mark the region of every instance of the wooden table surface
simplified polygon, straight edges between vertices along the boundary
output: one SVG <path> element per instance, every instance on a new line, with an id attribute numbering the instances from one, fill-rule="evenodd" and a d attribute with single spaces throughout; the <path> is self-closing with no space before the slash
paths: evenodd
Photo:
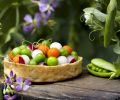
<path id="1" fill-rule="evenodd" d="M 118 79 L 113 80 L 109 80 L 106 78 L 101 78 L 90 75 L 86 72 L 83 72 L 82 75 L 81 75 L 76 78 L 69 80 L 61 82 L 52 83 L 44 84 L 33 84 L 30 88 L 30 89 L 25 92 L 21 92 L 20 95 L 25 95 L 21 98 L 24 98 L 25 96 L 30 97 L 26 100 L 37 100 L 41 99 L 53 100 L 120 100 L 120 80 Z"/>

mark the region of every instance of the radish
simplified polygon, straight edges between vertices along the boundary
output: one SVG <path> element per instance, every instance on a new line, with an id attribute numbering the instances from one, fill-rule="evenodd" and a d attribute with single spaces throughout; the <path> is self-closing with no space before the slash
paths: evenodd
<path id="1" fill-rule="evenodd" d="M 32 51 L 34 51 L 36 49 L 38 48 L 35 48 L 33 44 L 31 42 L 27 47 Z"/>
<path id="2" fill-rule="evenodd" d="M 26 55 L 21 55 L 19 58 L 19 63 L 24 64 L 28 64 L 30 62 L 30 58 Z"/>
<path id="3" fill-rule="evenodd" d="M 39 65 L 46 65 L 48 64 L 44 62 L 40 62 Z"/>
<path id="4" fill-rule="evenodd" d="M 58 64 L 64 64 L 68 62 L 66 57 L 64 56 L 59 56 L 58 59 Z"/>
<path id="5" fill-rule="evenodd" d="M 70 55 L 70 56 L 67 57 L 67 59 L 69 63 L 73 63 L 77 61 L 76 60 L 75 57 L 74 57 Z"/>
<path id="6" fill-rule="evenodd" d="M 37 54 L 40 54 L 38 53 L 43 54 L 43 53 L 41 50 L 37 49 L 33 51 L 32 54 L 32 58 L 35 58 Z"/>
<path id="7" fill-rule="evenodd" d="M 62 47 L 62 45 L 58 42 L 53 42 L 50 46 L 50 48 L 57 48 L 59 51 Z"/>

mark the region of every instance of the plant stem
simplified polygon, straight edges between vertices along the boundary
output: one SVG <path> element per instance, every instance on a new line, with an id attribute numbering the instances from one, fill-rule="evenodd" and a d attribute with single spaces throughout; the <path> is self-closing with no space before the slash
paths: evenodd
<path id="1" fill-rule="evenodd" d="M 69 31 L 68 42 L 74 49 L 74 39 L 73 41 L 74 33 L 74 26 L 72 20 L 70 23 Z"/>
<path id="2" fill-rule="evenodd" d="M 3 94 L 1 86 L 0 89 L 0 100 L 3 100 Z"/>
<path id="3" fill-rule="evenodd" d="M 16 6 L 16 34 L 18 32 L 19 24 L 19 6 Z"/>
<path id="4" fill-rule="evenodd" d="M 104 47 L 108 47 L 112 38 L 114 31 L 114 25 L 115 27 L 114 23 L 117 10 L 117 0 L 110 0 L 110 2 L 107 8 L 107 13 L 105 25 L 104 38 Z"/>

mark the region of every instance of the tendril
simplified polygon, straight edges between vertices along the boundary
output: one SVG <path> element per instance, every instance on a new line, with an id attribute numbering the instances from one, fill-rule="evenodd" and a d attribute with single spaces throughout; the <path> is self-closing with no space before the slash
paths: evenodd
<path id="1" fill-rule="evenodd" d="M 39 39 L 37 42 L 38 44 L 45 39 Z"/>
<path id="2" fill-rule="evenodd" d="M 51 37 L 50 39 L 47 40 L 51 43 L 52 41 Z"/>
<path id="3" fill-rule="evenodd" d="M 92 34 L 96 32 L 101 30 L 102 29 L 98 29 L 91 31 L 89 35 L 89 37 L 90 41 L 94 41 L 95 40 L 95 36 L 93 35 L 92 37 Z"/>
<path id="4" fill-rule="evenodd" d="M 95 39 L 94 35 L 92 39 L 91 35 L 94 34 L 92 33 L 96 31 L 92 31 L 91 33 L 90 31 L 89 37 L 90 41 L 94 41 Z"/>
<path id="5" fill-rule="evenodd" d="M 25 40 L 22 42 L 22 46 L 23 45 L 27 43 L 32 44 L 32 42 Z"/>
<path id="6" fill-rule="evenodd" d="M 80 21 L 83 22 L 85 21 L 84 15 L 83 13 L 80 17 Z"/>

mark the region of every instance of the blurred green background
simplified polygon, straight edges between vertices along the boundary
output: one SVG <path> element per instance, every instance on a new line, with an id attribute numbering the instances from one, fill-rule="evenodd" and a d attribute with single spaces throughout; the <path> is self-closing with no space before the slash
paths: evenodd
<path id="1" fill-rule="evenodd" d="M 47 26 L 42 27 L 35 32 L 33 33 L 24 33 L 22 29 L 23 17 L 24 19 L 25 14 L 29 14 L 34 15 L 37 10 L 38 9 L 36 5 L 32 5 L 30 0 L 0 0 L 0 21 L 2 25 L 1 24 L 0 41 L 0 55 L 5 55 L 8 51 L 16 46 L 21 44 L 23 40 L 27 40 L 33 42 L 33 41 L 37 41 L 41 38 L 47 39 L 50 38 L 54 41 L 57 41 L 64 45 L 65 44 L 69 44 L 78 52 L 80 56 L 83 56 L 84 60 L 84 64 L 85 64 L 89 63 L 92 58 L 95 57 L 100 57 L 105 59 L 109 61 L 114 61 L 112 60 L 116 59 L 116 55 L 113 53 L 112 46 L 111 46 L 108 48 L 104 48 L 102 43 L 100 41 L 97 32 L 93 33 L 90 38 L 94 38 L 95 36 L 95 40 L 90 42 L 89 35 L 91 31 L 87 25 L 85 25 L 83 15 L 83 9 L 90 6 L 100 6 L 95 4 L 97 0 L 58 0 L 59 2 L 58 6 L 53 13 L 51 19 L 55 21 L 55 25 L 53 27 L 49 22 L 49 25 Z M 17 32 L 15 27 L 16 23 L 16 7 L 19 7 L 19 27 Z M 107 2 L 106 5 L 103 5 L 104 8 L 102 9 L 106 9 Z M 110 1 L 108 0 L 104 0 L 105 2 Z"/>

